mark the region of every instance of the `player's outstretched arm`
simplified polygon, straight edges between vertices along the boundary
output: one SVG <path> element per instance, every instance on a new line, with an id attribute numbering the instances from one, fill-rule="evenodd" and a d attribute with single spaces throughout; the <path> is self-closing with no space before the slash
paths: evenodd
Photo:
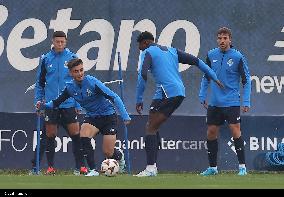
<path id="1" fill-rule="evenodd" d="M 102 95 L 106 98 L 110 100 L 116 106 L 119 111 L 122 118 L 125 124 L 129 124 L 131 120 L 130 116 L 129 115 L 123 102 L 119 96 L 114 92 L 102 83 L 100 80 L 93 78 L 95 85 L 95 92 Z"/>
<path id="2" fill-rule="evenodd" d="M 60 104 L 64 102 L 66 100 L 71 97 L 68 92 L 67 88 L 65 88 L 61 94 L 54 100 L 48 101 L 50 102 L 45 103 L 45 108 L 49 108 L 50 109 L 54 108 L 58 108 Z"/>
<path id="3" fill-rule="evenodd" d="M 224 86 L 221 82 L 217 77 L 216 73 L 206 64 L 200 59 L 190 54 L 184 52 L 180 50 L 177 50 L 178 57 L 179 63 L 187 64 L 191 65 L 195 65 L 211 79 L 215 82 L 217 83 L 217 84 L 220 88 L 224 88 Z"/>

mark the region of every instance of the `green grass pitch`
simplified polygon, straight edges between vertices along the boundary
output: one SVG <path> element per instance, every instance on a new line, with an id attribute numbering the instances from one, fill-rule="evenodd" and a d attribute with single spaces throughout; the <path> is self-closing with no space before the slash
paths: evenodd
<path id="1" fill-rule="evenodd" d="M 178 173 L 172 172 L 165 172 L 159 173 L 157 177 L 147 177 L 139 178 L 126 174 L 118 175 L 114 177 L 107 177 L 103 175 L 96 177 L 73 176 L 71 171 L 60 171 L 54 176 L 38 175 L 29 176 L 27 171 L 14 172 L 16 171 L 2 171 L 0 174 L 0 189 L 109 189 L 178 189 L 220 189 L 243 188 L 259 188 L 263 189 L 267 188 L 271 189 L 278 188 L 284 188 L 284 172 L 251 172 L 246 176 L 239 176 L 234 172 L 222 172 L 215 176 L 205 177 L 198 175 L 198 172 L 182 172 Z"/>

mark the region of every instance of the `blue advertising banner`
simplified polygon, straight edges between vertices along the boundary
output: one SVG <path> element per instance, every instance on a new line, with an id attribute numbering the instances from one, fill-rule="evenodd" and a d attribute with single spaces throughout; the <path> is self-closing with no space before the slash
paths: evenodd
<path id="1" fill-rule="evenodd" d="M 1 70 L 0 77 L 1 83 L 0 112 L 33 112 L 33 91 L 26 91 L 34 82 L 40 56 L 50 50 L 52 33 L 57 30 L 66 31 L 68 38 L 68 47 L 82 58 L 85 64 L 88 74 L 92 74 L 103 81 L 114 80 L 118 78 L 117 52 L 121 53 L 123 76 L 126 88 L 125 95 L 125 103 L 131 114 L 135 114 L 135 91 L 137 75 L 137 67 L 139 63 L 139 52 L 136 41 L 138 33 L 146 30 L 153 33 L 158 44 L 177 47 L 205 60 L 207 51 L 216 46 L 216 32 L 220 26 L 227 26 L 231 28 L 233 33 L 233 45 L 245 55 L 248 61 L 252 82 L 252 110 L 246 115 L 260 116 L 283 115 L 284 108 L 281 103 L 284 99 L 283 92 L 284 77 L 283 72 L 283 40 L 284 2 L 280 0 L 214 0 L 190 0 L 154 0 L 84 0 L 83 2 L 74 0 L 53 0 L 49 1 L 39 0 L 0 0 L 0 54 Z M 193 66 L 180 65 L 180 71 L 186 86 L 186 98 L 181 107 L 176 111 L 176 115 L 189 116 L 204 115 L 205 113 L 198 101 L 198 94 L 202 72 Z M 145 95 L 145 106 L 150 105 L 154 84 L 150 77 Z M 118 85 L 111 85 L 111 88 L 118 92 Z"/>
<path id="2" fill-rule="evenodd" d="M 161 142 L 161 146 L 158 157 L 158 168 L 162 171 L 200 171 L 208 167 L 207 154 L 206 131 L 205 117 L 199 116 L 173 116 L 160 128 Z M 31 113 L 0 113 L 0 169 L 27 169 L 31 168 L 31 160 L 34 153 L 36 142 L 36 115 Z M 265 160 L 265 153 L 276 150 L 277 144 L 284 140 L 284 124 L 283 126 L 284 117 L 264 117 L 244 116 L 242 119 L 242 132 L 245 142 L 247 168 L 250 170 L 267 170 L 274 169 Z M 147 121 L 147 116 L 132 116 L 132 122 L 128 128 L 129 137 L 128 142 L 131 161 L 133 171 L 142 170 L 146 165 L 144 134 L 144 128 Z M 237 157 L 235 153 L 234 144 L 231 138 L 229 129 L 225 126 L 220 130 L 219 143 L 218 166 L 219 170 L 236 170 L 238 167 Z M 74 169 L 74 161 L 72 151 L 72 142 L 65 131 L 61 128 L 56 139 L 55 167 L 59 169 Z M 98 167 L 104 158 L 101 148 L 102 135 L 98 135 L 96 139 L 91 142 L 95 150 L 95 157 Z M 118 138 L 116 144 L 117 148 L 125 149 L 122 123 L 120 121 L 118 131 Z M 42 168 L 46 168 L 47 164 L 43 161 Z"/>

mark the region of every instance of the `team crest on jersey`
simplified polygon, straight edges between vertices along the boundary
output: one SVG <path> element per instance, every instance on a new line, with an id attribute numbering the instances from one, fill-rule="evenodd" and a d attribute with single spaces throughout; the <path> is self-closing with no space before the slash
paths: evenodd
<path id="1" fill-rule="evenodd" d="M 234 62 L 233 63 L 233 59 L 230 58 L 227 62 L 228 65 L 231 66 L 232 66 Z"/>
<path id="2" fill-rule="evenodd" d="M 91 90 L 87 89 L 86 92 L 87 92 L 87 96 L 91 96 L 92 94 Z"/>
<path id="3" fill-rule="evenodd" d="M 64 63 L 64 67 L 67 68 L 69 67 L 67 67 L 68 61 L 65 61 Z"/>

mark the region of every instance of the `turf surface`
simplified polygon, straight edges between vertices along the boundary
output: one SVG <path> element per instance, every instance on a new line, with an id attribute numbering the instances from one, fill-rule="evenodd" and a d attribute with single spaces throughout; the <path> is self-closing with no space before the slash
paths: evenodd
<path id="1" fill-rule="evenodd" d="M 246 176 L 239 176 L 234 172 L 222 172 L 216 176 L 204 177 L 197 174 L 199 173 L 159 173 L 157 177 L 146 177 L 140 178 L 125 174 L 114 177 L 107 177 L 103 175 L 96 177 L 92 177 L 76 176 L 72 175 L 72 172 L 64 171 L 59 172 L 54 176 L 40 175 L 34 176 L 28 175 L 28 172 L 14 172 L 11 171 L 7 172 L 0 172 L 0 189 L 110 189 L 186 189 L 199 189 L 203 188 L 208 189 L 219 189 L 242 188 L 262 188 L 260 189 L 269 188 L 269 189 L 276 188 L 284 188 L 284 172 L 251 172 Z"/>

